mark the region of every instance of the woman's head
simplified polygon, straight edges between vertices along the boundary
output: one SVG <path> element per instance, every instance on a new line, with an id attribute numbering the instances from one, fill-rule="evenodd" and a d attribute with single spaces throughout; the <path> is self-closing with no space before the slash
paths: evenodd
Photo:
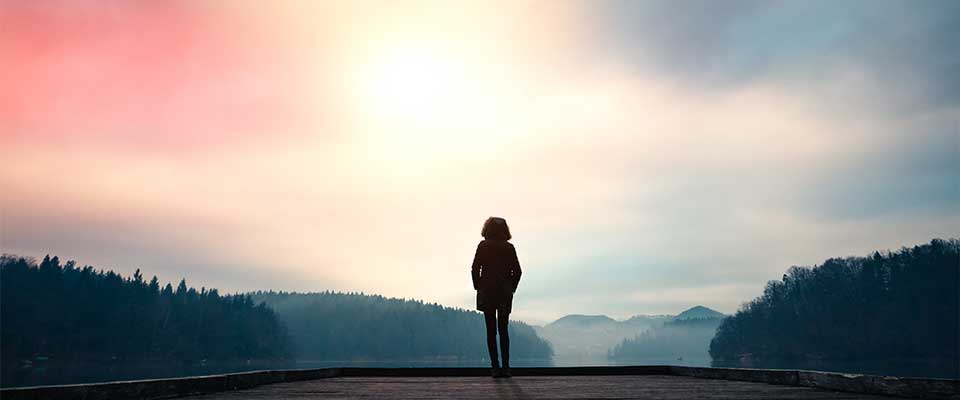
<path id="1" fill-rule="evenodd" d="M 510 240 L 512 237 L 508 226 L 505 219 L 497 217 L 489 217 L 484 223 L 481 234 L 485 239 L 498 240 Z"/>

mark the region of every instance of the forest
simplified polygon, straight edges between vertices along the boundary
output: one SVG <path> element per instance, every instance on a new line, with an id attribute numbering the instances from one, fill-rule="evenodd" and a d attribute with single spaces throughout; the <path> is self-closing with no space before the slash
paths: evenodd
<path id="1" fill-rule="evenodd" d="M 262 292 L 250 293 L 255 302 L 264 302 L 277 313 L 289 332 L 297 358 L 303 360 L 449 360 L 486 360 L 485 334 L 482 313 L 416 301 L 353 293 L 322 292 L 318 293 Z M 550 344 L 538 336 L 531 327 L 521 322 L 510 321 L 511 356 L 513 360 L 533 359 L 548 360 L 553 356 Z"/>
<path id="2" fill-rule="evenodd" d="M 22 374 L 50 368 L 63 372 L 67 369 L 81 370 L 88 365 L 106 365 L 140 363 L 192 365 L 219 362 L 241 363 L 284 360 L 290 356 L 288 342 L 284 329 L 272 310 L 244 295 L 220 295 L 216 289 L 191 289 L 183 279 L 175 289 L 170 283 L 162 287 L 155 276 L 146 282 L 138 269 L 132 277 L 123 277 L 112 271 L 95 270 L 92 266 L 79 267 L 72 260 L 62 264 L 57 257 L 46 257 L 39 263 L 25 257 L 3 256 L 0 260 L 0 350 L 4 385 L 22 381 Z"/>
<path id="3" fill-rule="evenodd" d="M 940 375 L 957 377 L 958 343 L 960 260 L 960 241 L 935 239 L 929 243 L 893 252 L 877 252 L 865 257 L 831 258 L 819 266 L 790 268 L 780 281 L 769 281 L 762 295 L 743 305 L 736 314 L 721 323 L 710 345 L 710 354 L 716 360 L 804 360 L 808 359 L 881 363 L 892 360 L 940 360 L 945 368 L 953 370 L 934 372 Z"/>

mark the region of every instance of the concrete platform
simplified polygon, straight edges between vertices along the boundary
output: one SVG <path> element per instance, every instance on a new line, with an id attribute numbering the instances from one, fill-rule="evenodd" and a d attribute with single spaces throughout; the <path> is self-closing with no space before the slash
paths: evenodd
<path id="1" fill-rule="evenodd" d="M 341 377 L 307 381 L 273 384 L 244 390 L 189 397 L 198 400 L 342 399 L 730 399 L 891 399 L 883 396 L 842 392 L 806 387 L 664 375 L 616 375 L 612 376 L 525 376 L 506 379 L 494 379 L 487 377 Z"/>

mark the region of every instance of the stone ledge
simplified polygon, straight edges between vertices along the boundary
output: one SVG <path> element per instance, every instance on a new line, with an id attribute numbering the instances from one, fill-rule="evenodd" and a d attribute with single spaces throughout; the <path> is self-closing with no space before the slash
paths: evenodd
<path id="1" fill-rule="evenodd" d="M 785 385 L 804 386 L 837 391 L 874 394 L 902 397 L 930 399 L 943 399 L 960 400 L 960 380 L 952 379 L 912 378 L 798 370 L 717 368 L 680 367 L 668 367 L 673 375 L 718 379 L 758 382 Z"/>
<path id="2" fill-rule="evenodd" d="M 797 371 L 799 385 L 842 391 L 933 399 L 960 399 L 960 380 L 950 379 L 935 379 L 882 376 L 852 374 L 830 373 L 815 371 L 802 371 Z"/>
<path id="3" fill-rule="evenodd" d="M 339 376 L 339 369 L 333 368 L 319 369 L 291 370 L 273 370 L 190 377 L 110 382 L 106 383 L 58 385 L 0 389 L 0 397 L 4 400 L 31 400 L 35 399 L 56 400 L 76 399 L 93 400 L 160 399 L 244 389 L 274 383 L 318 379 Z"/>
<path id="4" fill-rule="evenodd" d="M 510 368 L 513 376 L 579 376 L 588 375 L 599 376 L 622 375 L 671 375 L 670 366 L 595 366 L 591 367 L 528 367 Z M 342 377 L 376 377 L 380 376 L 401 377 L 446 377 L 469 376 L 490 376 L 490 368 L 357 368 L 345 367 L 340 369 Z"/>

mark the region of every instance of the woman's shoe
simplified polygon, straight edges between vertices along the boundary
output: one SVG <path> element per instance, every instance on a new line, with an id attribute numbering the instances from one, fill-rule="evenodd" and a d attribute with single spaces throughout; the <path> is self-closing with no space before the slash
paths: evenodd
<path id="1" fill-rule="evenodd" d="M 501 373 L 500 368 L 496 367 L 492 367 L 491 370 L 491 377 L 493 378 L 497 378 L 501 377 Z"/>
<path id="2" fill-rule="evenodd" d="M 509 367 L 502 367 L 500 371 L 500 376 L 504 378 L 511 378 L 512 376 Z"/>

